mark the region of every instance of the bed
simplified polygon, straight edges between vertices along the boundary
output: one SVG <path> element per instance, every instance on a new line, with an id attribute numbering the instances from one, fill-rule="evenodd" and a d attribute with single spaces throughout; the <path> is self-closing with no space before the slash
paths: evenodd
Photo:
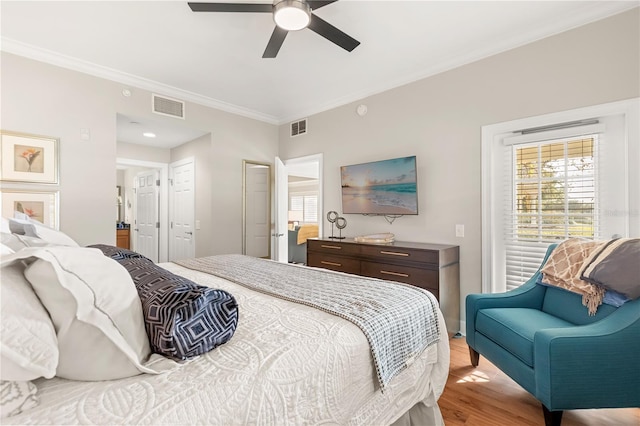
<path id="1" fill-rule="evenodd" d="M 382 387 L 368 337 L 359 326 L 339 316 L 306 304 L 293 302 L 202 271 L 172 263 L 162 263 L 160 268 L 203 286 L 229 292 L 237 302 L 239 317 L 234 335 L 227 342 L 201 355 L 162 366 L 167 359 L 156 354 L 155 365 L 165 369 L 161 374 L 141 374 L 110 380 L 73 380 L 60 377 L 41 377 L 29 381 L 37 389 L 32 406 L 26 405 L 22 412 L 2 418 L 2 424 L 223 424 L 272 425 L 326 424 L 354 425 L 415 424 L 443 424 L 437 401 L 448 377 L 449 347 L 442 313 L 436 309 L 434 318 L 441 336 L 409 361 L 406 366 Z M 4 268 L 12 263 L 5 260 L 20 253 L 61 250 L 44 247 L 28 247 L 12 254 L 3 254 L 3 293 L 6 280 L 13 278 Z M 79 250 L 98 250 L 89 248 L 69 248 L 76 258 Z M 319 273 L 335 276 L 344 274 L 318 270 Z M 307 268 L 302 266 L 279 264 L 287 268 Z"/>

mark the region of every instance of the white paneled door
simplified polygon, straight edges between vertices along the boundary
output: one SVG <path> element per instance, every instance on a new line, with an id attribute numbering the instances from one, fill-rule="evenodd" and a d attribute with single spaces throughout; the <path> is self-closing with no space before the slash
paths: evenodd
<path id="1" fill-rule="evenodd" d="M 195 219 L 195 163 L 193 158 L 189 158 L 170 164 L 169 170 L 170 176 L 170 186 L 169 190 L 170 208 L 169 214 L 170 218 L 169 261 L 195 257 L 194 225 Z"/>
<path id="2" fill-rule="evenodd" d="M 246 204 L 246 225 L 246 254 L 250 256 L 265 258 L 269 258 L 270 248 L 270 233 L 271 229 L 270 218 L 270 208 L 269 189 L 270 183 L 269 166 L 260 164 L 246 164 L 246 186 L 245 190 Z"/>
<path id="3" fill-rule="evenodd" d="M 137 174 L 135 179 L 136 203 L 136 221 L 134 230 L 136 242 L 135 249 L 137 252 L 149 258 L 154 262 L 158 262 L 159 248 L 159 173 L 156 169 Z"/>
<path id="4" fill-rule="evenodd" d="M 285 165 L 279 157 L 275 157 L 275 176 L 276 182 L 275 199 L 276 211 L 275 230 L 273 235 L 274 239 L 275 254 L 274 259 L 280 262 L 288 263 L 288 173 Z"/>

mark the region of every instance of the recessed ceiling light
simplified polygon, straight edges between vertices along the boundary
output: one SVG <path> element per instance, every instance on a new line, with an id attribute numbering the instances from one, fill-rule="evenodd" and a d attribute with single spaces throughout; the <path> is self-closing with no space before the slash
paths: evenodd
<path id="1" fill-rule="evenodd" d="M 157 136 L 154 133 L 150 132 L 145 132 L 144 131 L 143 136 L 150 138 L 154 138 Z"/>

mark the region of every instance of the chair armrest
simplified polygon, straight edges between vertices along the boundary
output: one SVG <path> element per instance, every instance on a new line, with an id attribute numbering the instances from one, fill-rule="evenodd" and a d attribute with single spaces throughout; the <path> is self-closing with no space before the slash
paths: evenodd
<path id="1" fill-rule="evenodd" d="M 536 309 L 541 309 L 546 291 L 546 287 L 535 284 L 540 274 L 540 270 L 546 262 L 552 251 L 556 248 L 557 244 L 551 244 L 547 249 L 545 256 L 537 272 L 521 286 L 513 290 L 502 293 L 472 294 L 467 295 L 465 302 L 466 336 L 467 343 L 470 347 L 475 348 L 475 322 L 477 311 L 481 309 L 499 307 L 522 307 Z"/>
<path id="2" fill-rule="evenodd" d="M 626 303 L 602 320 L 588 325 L 565 328 L 539 330 L 534 337 L 534 369 L 536 388 L 536 397 L 550 410 L 615 407 L 640 407 L 640 299 Z"/>
<path id="3" fill-rule="evenodd" d="M 495 308 L 513 308 L 518 307 L 536 309 L 541 309 L 544 297 L 546 291 L 546 287 L 535 284 L 538 272 L 533 277 L 520 287 L 503 293 L 485 294 L 471 294 L 467 295 L 465 303 L 466 321 L 466 339 L 469 346 L 475 348 L 475 324 L 477 313 L 480 309 Z"/>

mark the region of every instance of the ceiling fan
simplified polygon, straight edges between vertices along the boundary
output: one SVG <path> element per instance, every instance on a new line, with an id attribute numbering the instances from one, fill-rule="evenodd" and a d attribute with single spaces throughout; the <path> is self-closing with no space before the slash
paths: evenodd
<path id="1" fill-rule="evenodd" d="M 193 12 L 234 12 L 257 13 L 272 13 L 276 25 L 274 30 L 263 54 L 262 58 L 275 58 L 281 47 L 288 32 L 308 28 L 337 45 L 350 52 L 361 43 L 332 25 L 315 15 L 312 11 L 333 3 L 338 0 L 278 0 L 275 4 L 255 3 L 211 3 L 189 2 L 189 6 Z"/>

